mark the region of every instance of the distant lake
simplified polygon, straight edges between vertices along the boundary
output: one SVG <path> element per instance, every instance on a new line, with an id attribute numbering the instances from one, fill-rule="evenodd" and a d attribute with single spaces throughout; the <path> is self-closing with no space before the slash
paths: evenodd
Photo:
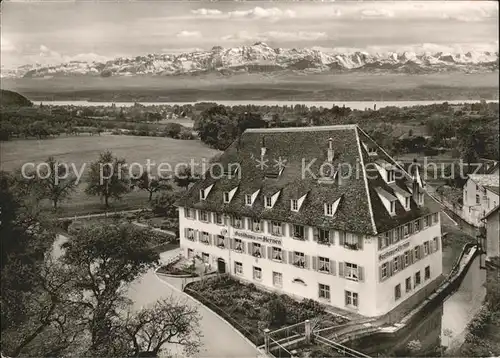
<path id="1" fill-rule="evenodd" d="M 148 106 L 158 105 L 184 105 L 205 102 L 215 102 L 222 105 L 229 106 L 247 105 L 270 106 L 292 106 L 298 104 L 310 107 L 314 106 L 318 107 L 331 108 L 334 104 L 341 107 L 344 105 L 352 109 L 363 110 L 367 108 L 373 109 L 375 104 L 377 109 L 390 106 L 401 107 L 405 107 L 423 105 L 440 104 L 447 101 L 450 104 L 473 103 L 479 102 L 479 100 L 450 100 L 446 101 L 442 100 L 434 101 L 305 101 L 255 100 L 228 100 L 224 101 L 206 100 L 207 101 L 187 102 L 136 102 Z M 49 105 L 60 106 L 110 106 L 113 104 L 118 107 L 129 107 L 133 106 L 135 102 L 98 102 L 81 100 L 83 101 L 49 101 L 33 102 L 38 105 L 41 103 Z M 498 102 L 498 100 L 489 100 L 486 102 Z"/>

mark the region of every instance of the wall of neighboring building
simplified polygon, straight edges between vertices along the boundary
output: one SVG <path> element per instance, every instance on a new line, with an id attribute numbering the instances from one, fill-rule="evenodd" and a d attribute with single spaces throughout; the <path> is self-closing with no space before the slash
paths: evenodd
<path id="1" fill-rule="evenodd" d="M 411 299 L 416 303 L 425 297 L 418 297 L 421 291 L 426 291 L 426 287 L 442 275 L 442 256 L 441 225 L 439 220 L 438 223 L 431 226 L 379 252 L 382 255 L 400 246 L 405 248 L 395 254 L 378 261 L 378 265 L 391 261 L 395 257 L 402 254 L 409 249 L 413 256 L 415 246 L 423 245 L 424 241 L 429 241 L 429 245 L 432 245 L 432 239 L 438 237 L 438 242 L 437 250 L 423 256 L 418 260 L 413 260 L 413 263 L 381 282 L 380 278 L 377 277 L 377 304 L 377 312 L 388 312 L 407 300 Z M 396 300 L 395 295 L 395 286 L 399 284 L 401 288 L 401 298 Z M 415 289 L 415 274 L 420 271 L 421 282 Z M 411 277 L 411 290 L 406 293 L 406 278 Z M 425 280 L 425 268 L 430 266 L 430 278 Z M 378 272 L 381 269 L 377 268 Z"/>
<path id="2" fill-rule="evenodd" d="M 486 189 L 481 186 L 476 184 L 472 179 L 468 179 L 463 189 L 463 217 L 466 221 L 475 226 L 481 226 L 482 224 L 481 220 L 484 216 L 487 213 L 499 203 L 499 198 L 498 194 Z M 479 204 L 478 201 L 476 195 L 479 197 Z"/>
<path id="3" fill-rule="evenodd" d="M 500 257 L 500 228 L 499 230 L 500 222 L 500 211 L 498 210 L 493 213 L 487 218 L 486 223 L 486 258 L 489 259 L 493 257 Z"/>

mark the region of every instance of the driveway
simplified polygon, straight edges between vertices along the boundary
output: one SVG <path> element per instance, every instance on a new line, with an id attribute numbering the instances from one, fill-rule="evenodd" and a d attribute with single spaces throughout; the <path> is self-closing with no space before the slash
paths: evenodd
<path id="1" fill-rule="evenodd" d="M 203 336 L 202 341 L 203 345 L 200 352 L 199 357 L 228 358 L 247 358 L 260 356 L 259 352 L 234 329 L 217 315 L 202 305 L 195 301 L 189 296 L 178 289 L 158 277 L 153 268 L 130 284 L 127 295 L 133 302 L 133 308 L 138 309 L 152 304 L 159 299 L 172 296 L 176 299 L 183 301 L 192 306 L 197 307 L 201 316 L 200 327 Z M 161 261 L 164 262 L 179 253 L 181 249 L 174 249 L 160 254 Z M 66 241 L 63 236 L 59 236 L 54 248 L 55 253 L 58 257 L 61 253 L 59 245 Z M 176 346 L 168 347 L 172 353 L 182 356 L 182 352 Z"/>

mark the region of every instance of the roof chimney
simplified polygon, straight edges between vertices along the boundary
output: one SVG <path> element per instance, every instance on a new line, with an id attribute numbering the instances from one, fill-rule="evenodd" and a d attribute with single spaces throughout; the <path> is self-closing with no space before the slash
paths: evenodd
<path id="1" fill-rule="evenodd" d="M 327 158 L 328 162 L 332 162 L 334 157 L 333 143 L 333 139 L 331 138 L 329 138 L 328 143 L 328 151 Z"/>
<path id="2" fill-rule="evenodd" d="M 265 140 L 265 136 L 262 137 L 261 152 L 261 157 L 265 157 L 264 156 L 266 153 Z"/>

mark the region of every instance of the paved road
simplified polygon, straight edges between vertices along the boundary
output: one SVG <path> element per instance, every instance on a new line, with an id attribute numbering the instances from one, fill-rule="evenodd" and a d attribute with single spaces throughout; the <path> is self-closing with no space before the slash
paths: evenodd
<path id="1" fill-rule="evenodd" d="M 161 279 L 157 276 L 152 268 L 144 275 L 132 283 L 129 288 L 127 296 L 134 302 L 133 308 L 136 309 L 152 304 L 159 299 L 172 296 L 177 299 L 184 300 L 190 305 L 197 306 L 202 317 L 200 324 L 200 328 L 203 335 L 202 341 L 203 345 L 199 357 L 208 358 L 220 358 L 224 357 L 233 358 L 244 358 L 257 357 L 260 353 L 230 326 L 217 315 L 193 300 L 187 295 Z M 162 263 L 179 253 L 179 248 L 160 254 Z M 59 245 L 66 240 L 60 235 L 54 248 L 56 256 L 61 254 Z M 174 347 L 169 347 L 172 353 L 182 355 L 178 348 Z"/>

